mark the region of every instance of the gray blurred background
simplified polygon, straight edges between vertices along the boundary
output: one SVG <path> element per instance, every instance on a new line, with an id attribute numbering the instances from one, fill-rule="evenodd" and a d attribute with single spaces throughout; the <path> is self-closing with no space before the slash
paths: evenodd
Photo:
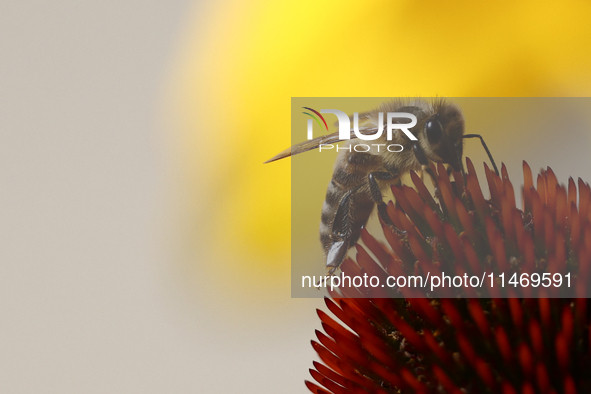
<path id="1" fill-rule="evenodd" d="M 226 310 L 228 304 L 214 304 L 213 295 L 184 282 L 173 240 L 179 236 L 175 217 L 180 179 L 173 161 L 175 136 L 163 126 L 159 114 L 179 39 L 194 13 L 206 17 L 208 4 L 179 0 L 77 2 L 61 1 L 3 1 L 0 9 L 0 393 L 151 393 L 306 392 L 303 382 L 315 354 L 308 342 L 318 324 L 310 300 L 289 300 L 289 289 L 278 296 L 284 301 L 280 312 L 263 310 L 256 305 L 245 311 L 257 318 L 247 324 Z"/>

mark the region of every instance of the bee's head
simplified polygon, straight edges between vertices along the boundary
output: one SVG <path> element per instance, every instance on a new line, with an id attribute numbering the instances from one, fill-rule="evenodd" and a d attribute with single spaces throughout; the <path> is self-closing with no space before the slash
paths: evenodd
<path id="1" fill-rule="evenodd" d="M 462 167 L 463 140 L 464 128 L 464 119 L 462 113 L 456 106 L 448 104 L 442 104 L 436 108 L 436 113 L 428 118 L 425 122 L 421 142 L 421 146 L 430 160 L 437 162 L 448 163 L 456 171 L 461 171 Z"/>

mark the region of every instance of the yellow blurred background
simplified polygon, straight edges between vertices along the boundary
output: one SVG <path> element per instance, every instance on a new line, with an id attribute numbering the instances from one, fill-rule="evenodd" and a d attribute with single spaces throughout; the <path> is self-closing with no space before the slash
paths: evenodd
<path id="1" fill-rule="evenodd" d="M 552 2 L 384 1 L 241 1 L 135 0 L 124 2 L 75 3 L 58 0 L 5 4 L 0 15 L 0 88 L 2 100 L 0 122 L 0 231 L 2 235 L 0 275 L 1 353 L 0 392 L 304 393 L 303 381 L 315 355 L 309 343 L 319 325 L 314 310 L 322 300 L 290 298 L 290 160 L 263 165 L 263 161 L 290 145 L 290 97 L 389 97 L 588 96 L 591 91 L 590 4 L 583 1 Z M 503 128 L 485 137 L 498 161 L 534 160 L 533 168 L 551 164 L 563 182 L 568 174 L 586 176 L 588 132 L 563 129 L 550 140 L 524 127 L 523 133 L 508 135 Z M 512 180 L 521 181 L 518 167 Z"/>
<path id="2" fill-rule="evenodd" d="M 221 263 L 198 268 L 202 272 L 230 284 L 239 292 L 246 291 L 241 286 L 282 288 L 289 267 L 290 227 L 290 163 L 287 159 L 266 166 L 260 163 L 291 144 L 289 124 L 290 97 L 355 97 L 442 96 L 446 97 L 585 96 L 591 91 L 591 53 L 586 51 L 591 31 L 587 18 L 591 5 L 584 2 L 567 2 L 558 9 L 555 3 L 523 2 L 498 2 L 492 3 L 419 1 L 317 2 L 225 1 L 210 9 L 207 20 L 193 25 L 186 35 L 171 89 L 170 113 L 182 135 L 181 167 L 187 171 L 189 198 L 186 205 L 191 212 L 189 223 L 201 223 L 199 236 Z M 510 136 L 519 153 L 537 137 L 525 133 Z M 490 145 L 504 149 L 504 130 L 485 136 Z"/>
<path id="3" fill-rule="evenodd" d="M 340 1 L 255 2 L 225 1 L 212 6 L 205 21 L 189 25 L 173 76 L 169 113 L 181 135 L 178 162 L 185 174 L 188 239 L 186 245 L 196 254 L 186 262 L 202 287 L 206 286 L 222 308 L 238 313 L 236 304 L 243 304 L 245 319 L 265 307 L 271 320 L 277 311 L 313 308 L 313 300 L 288 299 L 290 279 L 290 198 L 299 191 L 290 189 L 290 159 L 263 165 L 263 161 L 290 145 L 290 97 L 348 97 L 447 96 L 451 97 L 586 96 L 591 92 L 591 54 L 587 50 L 591 29 L 588 20 L 591 5 L 581 1 L 566 4 L 505 1 L 485 4 L 477 2 L 395 1 L 344 2 Z M 573 160 L 584 155 L 590 144 L 586 132 L 574 129 L 568 138 L 556 133 L 544 146 L 543 136 L 533 130 L 517 134 L 500 129 L 485 138 L 499 161 L 514 161 L 511 176 L 517 184 L 522 181 L 520 161 L 527 158 L 534 167 L 552 164 L 564 181 L 567 173 L 581 175 L 589 161 Z M 472 155 L 481 155 L 481 148 L 469 143 Z M 318 169 L 329 178 L 331 169 Z M 318 228 L 312 227 L 314 239 Z M 262 319 L 261 326 L 271 321 Z"/>

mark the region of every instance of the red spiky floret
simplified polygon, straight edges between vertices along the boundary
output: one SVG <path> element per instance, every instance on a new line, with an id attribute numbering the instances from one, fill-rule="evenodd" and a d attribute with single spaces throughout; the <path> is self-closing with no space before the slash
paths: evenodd
<path id="1" fill-rule="evenodd" d="M 397 228 L 406 232 L 403 236 L 382 223 L 387 246 L 363 229 L 355 260 L 347 258 L 341 268 L 346 275 L 376 275 L 383 281 L 387 276 L 439 274 L 443 272 L 480 276 L 484 273 L 572 273 L 572 287 L 512 287 L 499 288 L 498 283 L 480 288 L 440 288 L 435 294 L 415 288 L 363 287 L 345 286 L 330 292 L 331 298 L 325 298 L 326 305 L 335 318 L 322 311 L 318 311 L 324 332 L 316 331 L 317 341 L 311 341 L 322 362 L 315 362 L 311 374 L 316 383 L 306 382 L 307 389 L 316 394 L 365 393 L 591 393 L 591 335 L 587 285 L 591 271 L 591 189 L 586 182 L 569 179 L 567 186 L 560 185 L 551 169 L 541 171 L 534 183 L 530 168 L 524 161 L 523 209 L 517 209 L 514 190 L 503 165 L 500 177 L 484 166 L 491 199 L 485 199 L 471 162 L 468 158 L 466 176 L 453 172 L 453 183 L 443 165 L 431 169 L 436 178 L 436 199 L 432 196 L 419 177 L 411 172 L 414 187 L 402 186 L 392 187 L 396 203 L 388 203 L 388 213 Z"/>

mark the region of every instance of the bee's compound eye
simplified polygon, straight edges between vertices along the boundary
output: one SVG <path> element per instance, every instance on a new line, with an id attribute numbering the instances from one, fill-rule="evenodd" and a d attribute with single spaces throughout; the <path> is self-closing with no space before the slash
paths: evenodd
<path id="1" fill-rule="evenodd" d="M 428 120 L 425 126 L 427 137 L 430 143 L 435 143 L 439 142 L 439 141 L 443 135 L 443 130 L 441 125 L 439 121 L 435 120 Z"/>

